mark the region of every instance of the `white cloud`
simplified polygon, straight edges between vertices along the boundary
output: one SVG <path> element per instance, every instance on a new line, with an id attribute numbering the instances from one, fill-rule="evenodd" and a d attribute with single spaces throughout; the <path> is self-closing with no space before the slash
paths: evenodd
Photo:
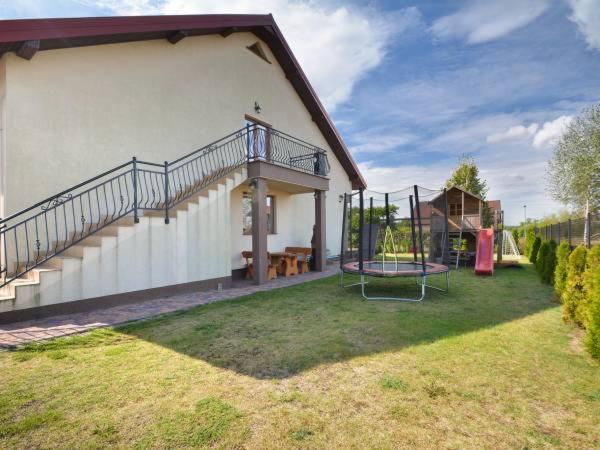
<path id="1" fill-rule="evenodd" d="M 370 132 L 357 134 L 351 137 L 354 143 L 350 147 L 350 151 L 355 154 L 360 153 L 382 153 L 389 152 L 416 140 L 418 138 L 411 134 L 402 132 L 368 131 Z"/>
<path id="2" fill-rule="evenodd" d="M 539 131 L 535 134 L 532 145 L 536 148 L 542 148 L 552 146 L 559 139 L 573 119 L 572 116 L 563 115 L 552 121 L 546 122 L 542 125 Z"/>
<path id="3" fill-rule="evenodd" d="M 520 125 L 512 126 L 505 131 L 489 134 L 486 138 L 486 142 L 492 144 L 497 144 L 507 141 L 524 140 L 528 140 L 534 148 L 538 149 L 552 147 L 560 137 L 573 119 L 573 116 L 567 115 L 563 115 L 551 121 L 544 122 L 541 126 L 539 123 L 532 123 L 528 126 Z"/>
<path id="4" fill-rule="evenodd" d="M 354 86 L 384 60 L 387 48 L 393 37 L 421 22 L 419 10 L 414 7 L 383 15 L 376 14 L 370 9 L 347 6 L 334 6 L 323 2 L 284 0 L 233 0 L 226 3 L 218 0 L 164 0 L 159 2 L 147 0 L 96 0 L 96 5 L 122 15 L 159 14 L 246 13 L 273 14 L 285 37 L 325 106 L 331 110 L 350 99 Z"/>
<path id="5" fill-rule="evenodd" d="M 536 122 L 526 127 L 522 125 L 518 125 L 510 127 L 506 131 L 498 133 L 494 133 L 487 136 L 486 141 L 489 143 L 496 143 L 505 141 L 533 137 L 538 130 L 539 126 Z"/>
<path id="6" fill-rule="evenodd" d="M 505 0 L 494 2 L 478 0 L 471 0 L 464 7 L 454 14 L 442 17 L 434 22 L 431 28 L 432 33 L 437 37 L 443 39 L 455 38 L 464 39 L 471 44 L 477 44 L 490 41 L 501 37 L 532 22 L 548 9 L 550 0 Z"/>
<path id="7" fill-rule="evenodd" d="M 595 49 L 600 49 L 600 0 L 569 0 L 569 3 L 572 9 L 572 14 L 568 17 L 575 23 L 576 23 L 580 31 L 584 36 L 589 47 Z"/>

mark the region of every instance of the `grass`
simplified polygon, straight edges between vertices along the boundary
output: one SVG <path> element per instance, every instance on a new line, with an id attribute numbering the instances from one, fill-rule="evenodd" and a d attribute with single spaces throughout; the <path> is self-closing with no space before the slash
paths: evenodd
<path id="1" fill-rule="evenodd" d="M 115 329 L 104 329 L 0 354 L 0 448 L 304 448 L 592 448 L 600 446 L 600 366 L 581 351 L 578 334 L 561 322 L 561 314 L 550 288 L 539 283 L 532 267 L 498 269 L 493 278 L 477 278 L 468 270 L 453 271 L 451 293 L 433 293 L 421 304 L 362 301 L 357 288 L 341 289 L 333 278 L 213 304 Z M 377 280 L 369 287 L 390 295 L 401 290 L 416 294 L 412 279 Z"/>

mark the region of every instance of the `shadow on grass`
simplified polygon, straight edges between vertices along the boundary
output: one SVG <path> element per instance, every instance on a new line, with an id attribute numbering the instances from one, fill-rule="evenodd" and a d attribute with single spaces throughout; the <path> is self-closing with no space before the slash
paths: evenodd
<path id="1" fill-rule="evenodd" d="M 524 270 L 498 269 L 494 277 L 476 277 L 468 270 L 453 272 L 450 293 L 429 292 L 424 302 L 419 304 L 385 301 L 363 301 L 358 287 L 341 289 L 335 277 L 286 288 L 256 294 L 230 301 L 201 306 L 192 310 L 118 328 L 118 332 L 145 340 L 218 366 L 260 379 L 285 378 L 319 364 L 340 361 L 357 356 L 395 350 L 477 330 L 517 319 L 556 305 L 550 288 L 541 284 L 529 266 Z M 377 279 L 369 287 L 382 295 L 418 294 L 412 279 Z"/>

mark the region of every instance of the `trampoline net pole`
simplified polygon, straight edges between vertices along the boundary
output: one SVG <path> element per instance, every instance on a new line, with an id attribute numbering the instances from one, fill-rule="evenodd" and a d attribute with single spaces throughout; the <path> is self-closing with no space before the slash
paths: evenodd
<path id="1" fill-rule="evenodd" d="M 368 246 L 367 259 L 369 260 L 371 259 L 372 249 L 372 236 L 373 214 L 373 197 L 370 197 L 369 214 L 369 220 L 368 241 Z"/>
<path id="2" fill-rule="evenodd" d="M 449 238 L 448 215 L 448 203 L 447 190 L 445 187 L 443 191 L 444 205 L 444 236 L 442 244 L 444 247 L 442 254 L 442 264 L 450 264 L 449 245 Z"/>
<path id="3" fill-rule="evenodd" d="M 344 203 L 343 210 L 343 216 L 342 227 L 341 240 L 340 263 L 340 269 L 342 269 L 344 264 L 346 251 L 347 251 L 346 247 L 346 243 L 347 211 L 347 198 L 348 198 L 345 192 L 343 198 Z"/>
<path id="4" fill-rule="evenodd" d="M 359 223 L 358 242 L 359 264 L 359 270 L 362 274 L 363 268 L 363 247 L 364 241 L 363 243 L 364 220 L 364 201 L 363 188 L 359 188 Z"/>
<path id="5" fill-rule="evenodd" d="M 412 246 L 413 254 L 413 262 L 417 263 L 417 254 L 416 237 L 415 226 L 414 205 L 413 196 L 411 195 L 410 194 L 409 199 L 410 212 L 411 228 Z"/>
<path id="6" fill-rule="evenodd" d="M 423 274 L 425 277 L 426 270 L 426 266 L 424 253 L 423 240 L 423 233 L 421 219 L 419 200 L 418 190 L 418 186 L 414 184 L 414 191 L 415 197 L 414 199 L 416 207 L 416 214 L 417 222 L 419 233 L 419 239 L 422 267 Z"/>

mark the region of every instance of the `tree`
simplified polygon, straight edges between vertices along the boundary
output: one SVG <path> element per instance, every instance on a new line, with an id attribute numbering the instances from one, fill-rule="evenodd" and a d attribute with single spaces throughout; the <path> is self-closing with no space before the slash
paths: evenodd
<path id="1" fill-rule="evenodd" d="M 548 190 L 554 199 L 564 204 L 572 207 L 577 211 L 586 215 L 590 212 L 600 209 L 600 104 L 585 110 L 567 126 L 566 131 L 556 144 L 552 158 L 548 163 L 547 176 Z M 590 231 L 586 222 L 584 230 L 584 240 L 587 240 Z"/>
<path id="2" fill-rule="evenodd" d="M 488 190 L 487 183 L 479 177 L 479 170 L 473 157 L 468 155 L 463 155 L 459 160 L 456 168 L 449 179 L 445 182 L 445 187 L 449 188 L 453 186 L 456 186 L 481 197 L 481 198 L 485 199 Z"/>

